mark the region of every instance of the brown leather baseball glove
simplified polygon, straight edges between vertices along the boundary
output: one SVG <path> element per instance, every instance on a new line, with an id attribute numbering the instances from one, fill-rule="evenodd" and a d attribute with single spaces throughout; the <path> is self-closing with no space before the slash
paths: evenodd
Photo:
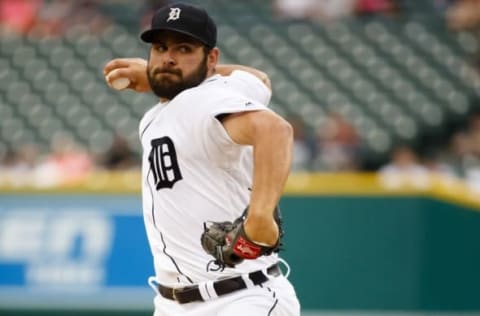
<path id="1" fill-rule="evenodd" d="M 201 236 L 201 243 L 203 248 L 206 252 L 214 257 L 213 262 L 221 269 L 228 267 L 233 267 L 241 262 L 245 259 L 255 259 L 263 255 L 270 255 L 271 253 L 280 251 L 280 239 L 283 234 L 281 227 L 279 211 L 277 207 L 275 212 L 280 231 L 280 236 L 277 242 L 274 246 L 269 246 L 261 245 L 249 239 L 244 230 L 244 224 L 245 214 L 233 222 L 213 222 L 205 223 L 204 227 L 204 231 Z"/>

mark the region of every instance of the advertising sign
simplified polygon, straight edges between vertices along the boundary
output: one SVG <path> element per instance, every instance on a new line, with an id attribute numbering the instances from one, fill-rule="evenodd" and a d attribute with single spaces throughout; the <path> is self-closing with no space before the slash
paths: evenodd
<path id="1" fill-rule="evenodd" d="M 153 274 L 153 265 L 144 230 L 140 198 L 133 196 L 128 197 L 97 195 L 82 196 L 76 195 L 68 196 L 64 195 L 30 196 L 0 195 L 0 306 L 36 306 L 81 307 L 96 308 L 113 306 L 127 308 L 151 307 L 154 294 L 147 284 L 147 277 Z"/>

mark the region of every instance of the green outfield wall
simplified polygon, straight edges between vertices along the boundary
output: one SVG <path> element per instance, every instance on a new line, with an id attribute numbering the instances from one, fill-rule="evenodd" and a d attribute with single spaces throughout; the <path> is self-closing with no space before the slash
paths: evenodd
<path id="1" fill-rule="evenodd" d="M 290 280 L 294 283 L 305 315 L 444 315 L 480 315 L 480 270 L 480 197 L 465 188 L 463 184 L 432 180 L 430 186 L 420 188 L 402 187 L 393 189 L 382 185 L 375 175 L 327 175 L 306 176 L 302 175 L 291 177 L 286 194 L 281 201 L 285 229 L 284 250 L 281 255 L 291 266 Z M 141 256 L 131 254 L 139 241 L 127 247 L 129 260 L 120 260 L 127 236 L 144 237 L 144 232 L 138 186 L 127 187 L 124 183 L 137 183 L 136 175 L 120 174 L 101 182 L 98 175 L 82 187 L 41 190 L 8 188 L 0 191 L 0 225 L 3 219 L 14 220 L 18 210 L 30 214 L 43 212 L 32 225 L 42 224 L 49 235 L 48 227 L 54 227 L 60 233 L 59 226 L 64 221 L 74 224 L 77 217 L 63 210 L 72 207 L 81 212 L 93 212 L 94 218 L 87 218 L 98 227 L 111 227 L 112 234 L 111 247 L 105 250 L 105 261 L 99 265 L 105 275 L 112 275 L 99 285 L 108 294 L 105 301 L 99 294 L 79 302 L 74 297 L 53 299 L 63 303 L 54 308 L 41 298 L 42 304 L 24 304 L 36 298 L 30 282 L 22 272 L 22 264 L 0 257 L 0 293 L 0 315 L 74 315 L 152 315 L 152 294 L 144 281 L 152 267 L 146 243 Z M 133 278 L 126 280 L 123 271 L 129 264 L 145 268 L 138 280 Z M 124 299 L 117 302 L 112 294 L 118 295 L 117 287 L 123 290 Z M 55 211 L 63 213 L 62 222 L 55 221 Z M 73 252 L 65 258 L 74 263 L 77 258 Z M 124 309 L 126 298 L 133 299 L 130 307 Z M 135 290 L 136 296 L 130 294 L 129 289 Z M 0 239 L 5 236 L 0 230 Z M 24 264 L 35 264 L 34 260 Z M 107 184 L 100 188 L 99 183 Z"/>
<path id="2" fill-rule="evenodd" d="M 304 309 L 395 310 L 480 310 L 480 213 L 474 210 L 425 197 L 347 197 L 343 196 L 313 197 L 289 197 L 283 199 L 281 205 L 284 211 L 286 235 L 284 256 L 292 267 L 291 280 L 295 284 Z"/>

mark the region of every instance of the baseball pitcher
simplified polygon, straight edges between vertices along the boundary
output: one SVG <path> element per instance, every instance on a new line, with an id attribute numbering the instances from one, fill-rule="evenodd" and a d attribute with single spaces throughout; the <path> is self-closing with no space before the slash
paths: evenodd
<path id="1" fill-rule="evenodd" d="M 281 248 L 282 229 L 280 212 L 277 205 L 289 172 L 292 153 L 292 128 L 285 120 L 267 108 L 271 95 L 269 79 L 263 72 L 243 66 L 218 65 L 219 51 L 216 47 L 217 33 L 215 23 L 204 9 L 185 4 L 172 4 L 158 10 L 153 17 L 150 29 L 142 33 L 141 39 L 151 45 L 148 62 L 141 59 L 116 59 L 108 63 L 104 69 L 108 84 L 117 88 L 129 88 L 139 92 L 153 91 L 161 101 L 146 113 L 140 123 L 139 134 L 143 149 L 142 186 L 144 221 L 154 261 L 155 275 L 149 281 L 157 294 L 155 298 L 155 316 L 227 316 L 262 315 L 295 316 L 300 314 L 300 307 L 294 289 L 280 269 L 278 252 Z"/>

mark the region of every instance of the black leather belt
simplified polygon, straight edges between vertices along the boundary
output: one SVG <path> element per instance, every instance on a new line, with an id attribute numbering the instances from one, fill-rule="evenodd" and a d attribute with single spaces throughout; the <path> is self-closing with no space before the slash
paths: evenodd
<path id="1" fill-rule="evenodd" d="M 159 293 L 164 297 L 168 299 L 177 301 L 181 304 L 197 301 L 204 301 L 197 285 L 189 286 L 181 288 L 171 288 L 159 284 L 158 287 Z M 232 278 L 220 280 L 213 282 L 213 287 L 217 295 L 220 296 L 234 292 L 248 287 L 240 275 Z M 265 282 L 270 278 L 261 271 L 263 270 L 257 270 L 259 271 L 252 272 L 248 274 L 249 279 L 253 282 L 254 285 L 258 285 Z M 267 268 L 267 274 L 275 277 L 281 275 L 282 273 L 279 267 L 278 263 L 277 263 Z"/>

